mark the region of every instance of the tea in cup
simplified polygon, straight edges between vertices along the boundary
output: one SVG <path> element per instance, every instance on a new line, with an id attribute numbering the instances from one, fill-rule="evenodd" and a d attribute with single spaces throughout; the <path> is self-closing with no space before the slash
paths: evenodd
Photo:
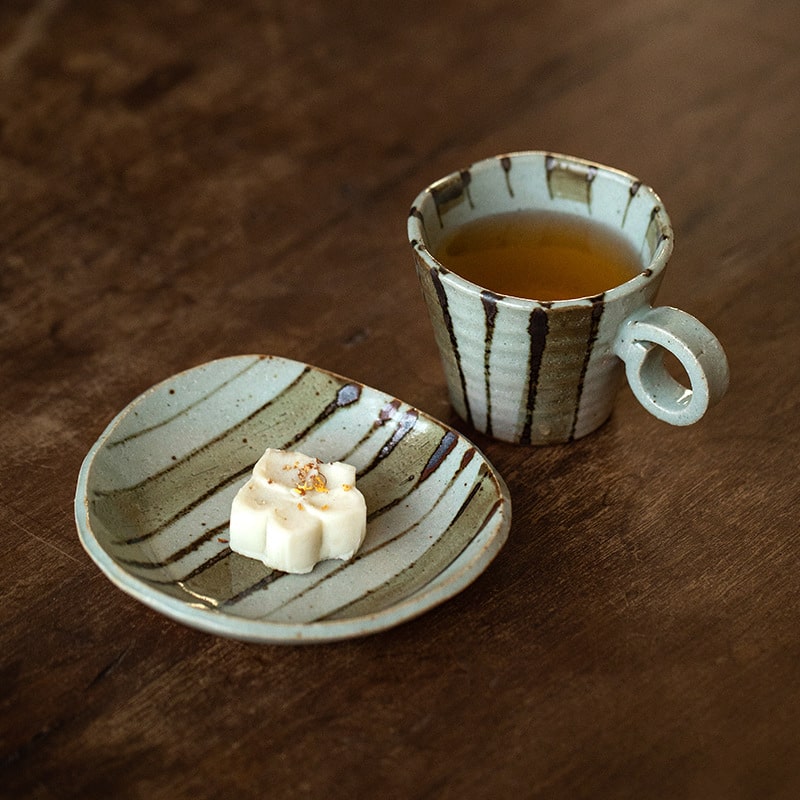
<path id="1" fill-rule="evenodd" d="M 693 424 L 724 395 L 728 384 L 728 362 L 718 339 L 693 316 L 672 307 L 653 307 L 672 250 L 673 234 L 669 218 L 655 191 L 627 173 L 570 156 L 534 151 L 489 158 L 437 181 L 417 196 L 408 218 L 408 234 L 454 409 L 470 426 L 497 439 L 524 444 L 565 443 L 593 432 L 608 419 L 624 376 L 641 404 L 658 418 L 675 425 Z M 684 369 L 687 386 L 675 379 L 665 363 L 665 353 L 671 353 Z"/>

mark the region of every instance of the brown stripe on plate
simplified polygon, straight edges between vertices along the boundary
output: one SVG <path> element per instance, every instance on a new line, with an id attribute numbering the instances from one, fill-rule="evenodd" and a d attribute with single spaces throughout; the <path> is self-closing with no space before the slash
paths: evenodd
<path id="1" fill-rule="evenodd" d="M 471 460 L 471 458 L 463 458 L 458 469 L 450 479 L 446 487 L 439 493 L 431 507 L 419 518 L 415 520 L 402 529 L 388 531 L 389 536 L 378 542 L 370 542 L 370 531 L 362 548 L 351 561 L 342 563 L 316 580 L 310 575 L 302 590 L 297 592 L 280 604 L 271 609 L 264 618 L 269 619 L 270 615 L 297 601 L 326 582 L 334 579 L 355 562 L 359 562 L 372 557 L 383 549 L 396 543 L 426 523 L 427 519 L 440 511 L 440 504 L 462 474 L 464 469 Z M 479 489 L 485 485 L 488 469 L 483 463 L 464 502 L 450 521 L 444 535 L 454 526 L 457 520 L 463 517 L 471 502 L 471 498 L 479 493 Z M 471 517 L 466 517 L 459 530 L 466 526 L 468 531 Z M 474 538 L 476 531 L 472 529 L 470 536 Z M 242 594 L 241 599 L 253 593 Z M 363 596 L 373 596 L 370 591 Z M 476 452 L 471 450 L 472 455 Z"/>
<path id="2" fill-rule="evenodd" d="M 147 560 L 133 559 L 115 552 L 115 557 L 118 562 L 127 566 L 145 569 L 160 569 L 165 568 L 178 562 L 215 538 L 227 534 L 229 526 L 228 521 L 205 530 L 201 534 L 179 549 L 168 556 L 157 559 L 154 557 Z M 128 540 L 120 545 L 139 544 L 134 540 Z"/>
<path id="3" fill-rule="evenodd" d="M 477 531 L 483 530 L 500 505 L 495 494 L 486 482 L 486 472 L 482 469 L 477 481 L 443 534 L 415 561 L 409 564 L 404 570 L 364 596 L 326 615 L 324 619 L 336 619 L 358 616 L 368 613 L 368 609 L 385 608 L 403 600 L 426 586 L 450 566 L 474 539 Z"/>
<path id="4" fill-rule="evenodd" d="M 251 559 L 256 566 L 249 566 L 246 573 L 254 575 L 254 585 L 239 585 L 234 596 L 227 594 L 225 579 L 221 584 L 219 578 L 227 576 L 225 569 L 231 569 L 220 562 L 230 555 L 237 562 L 244 557 L 233 555 L 227 546 L 222 553 L 215 553 L 185 576 L 168 581 L 207 597 L 214 597 L 218 603 L 229 605 L 268 585 L 286 573 L 270 570 L 261 563 Z M 403 487 L 402 497 L 396 498 L 371 514 L 371 518 L 385 511 L 407 496 L 423 481 L 431 477 L 441 465 L 457 443 L 459 438 L 452 432 L 447 431 L 438 442 L 417 480 Z M 227 523 L 209 532 L 173 556 L 148 568 L 165 567 L 206 543 L 227 527 Z M 462 457 L 456 473 L 451 480 L 455 480 L 471 460 L 476 451 L 470 448 Z M 376 476 L 377 485 L 385 487 L 398 484 L 389 473 Z M 131 566 L 140 566 L 146 569 L 148 565 L 126 561 Z M 150 578 L 151 582 L 162 585 L 167 582 Z M 386 494 L 380 493 L 381 499 L 386 502 Z M 204 572 L 201 583 L 195 580 Z M 359 489 L 364 486 L 359 479 Z M 418 450 L 419 442 L 413 446 Z M 272 576 L 266 581 L 267 573 Z M 388 452 L 395 450 L 394 445 Z M 366 495 L 371 494 L 367 488 Z"/>
<path id="5" fill-rule="evenodd" d="M 152 425 L 140 429 L 122 438 L 108 442 L 107 446 L 111 448 L 123 445 L 152 431 L 160 429 L 186 414 L 211 398 L 220 391 L 233 383 L 258 365 L 262 359 L 255 359 L 232 375 L 192 402 L 180 408 L 172 415 Z"/>
<path id="6" fill-rule="evenodd" d="M 306 431 L 312 428 L 323 410 L 329 407 L 343 385 L 329 374 L 317 371 L 305 371 L 300 378 L 279 394 L 240 422 L 193 449 L 188 455 L 137 484 L 110 491 L 94 492 L 92 498 L 94 513 L 102 515 L 112 512 L 132 522 L 140 541 L 152 535 L 186 514 L 215 493 L 246 474 L 263 452 L 265 438 L 276 447 L 284 447 L 286 442 L 296 440 L 298 430 Z M 306 400 L 309 396 L 315 396 L 316 406 Z M 129 538 L 131 534 L 128 530 L 122 537 Z M 232 464 L 237 470 L 232 473 Z"/>
<path id="7" fill-rule="evenodd" d="M 392 483 L 392 492 L 387 492 L 385 487 L 381 490 L 380 482 L 376 483 L 376 495 L 381 497 L 381 506 L 370 505 L 373 487 L 369 484 L 359 483 L 368 501 L 368 521 L 372 522 L 405 500 L 417 490 L 423 482 L 436 473 L 457 443 L 450 434 L 445 434 L 439 446 L 418 475 L 410 470 L 406 469 L 399 472 Z M 463 470 L 472 458 L 475 452 L 474 448 L 470 448 L 463 454 L 458 471 Z"/>

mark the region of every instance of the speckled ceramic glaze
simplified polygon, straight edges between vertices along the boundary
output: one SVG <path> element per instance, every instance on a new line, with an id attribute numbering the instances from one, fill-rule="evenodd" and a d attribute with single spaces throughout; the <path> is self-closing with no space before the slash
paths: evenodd
<path id="1" fill-rule="evenodd" d="M 727 390 L 728 366 L 722 347 L 708 328 L 686 313 L 670 307 L 652 308 L 672 247 L 672 228 L 656 192 L 626 173 L 572 157 L 542 152 L 525 152 L 487 159 L 436 182 L 416 197 L 409 216 L 408 234 L 445 371 L 451 402 L 459 415 L 478 430 L 505 441 L 533 444 L 566 443 L 594 431 L 608 418 L 624 374 L 639 401 L 657 417 L 678 426 L 696 422 Z M 641 272 L 627 282 L 597 296 L 546 302 L 494 294 L 445 269 L 433 256 L 445 232 L 476 218 L 526 209 L 544 209 L 590 218 L 619 230 L 641 254 Z M 673 352 L 685 369 L 690 385 L 686 388 L 672 378 L 663 363 L 664 351 Z"/>
<path id="2" fill-rule="evenodd" d="M 358 383 L 302 363 L 271 356 L 239 356 L 211 362 L 168 379 L 137 398 L 113 420 L 85 458 L 78 481 L 74 510 L 81 542 L 94 561 L 117 586 L 158 611 L 194 627 L 245 640 L 271 642 L 315 641 L 346 638 L 375 632 L 414 617 L 463 589 L 483 571 L 504 543 L 510 524 L 510 501 L 504 482 L 479 451 L 455 431 L 400 401 Z M 352 562 L 324 561 L 307 575 L 292 575 L 268 569 L 261 562 L 232 553 L 227 543 L 231 501 L 266 447 L 298 450 L 326 461 L 343 460 L 355 466 L 368 511 L 367 537 Z"/>

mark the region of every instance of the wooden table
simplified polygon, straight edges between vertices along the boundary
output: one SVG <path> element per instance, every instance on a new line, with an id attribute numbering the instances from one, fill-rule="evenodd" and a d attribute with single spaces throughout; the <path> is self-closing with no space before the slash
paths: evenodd
<path id="1" fill-rule="evenodd" d="M 800 600 L 798 510 L 800 286 L 800 8 L 796 1 L 588 0 L 584 3 L 339 3 L 15 1 L 0 8 L 0 478 L 1 484 L 0 795 L 12 797 L 761 798 L 800 797 Z M 117 590 L 85 554 L 76 535 L 72 505 L 79 465 L 109 420 L 142 390 L 180 370 L 239 352 L 282 355 L 329 369 L 403 399 L 471 436 L 509 483 L 514 515 L 509 541 L 488 570 L 461 594 L 417 619 L 366 638 L 303 647 L 245 644 L 180 626 Z M 655 421 L 623 389 L 614 416 L 598 433 L 566 447 L 520 448 L 471 434 L 451 411 L 404 231 L 410 200 L 430 181 L 481 158 L 523 148 L 566 152 L 626 169 L 658 189 L 675 225 L 676 251 L 659 300 L 696 314 L 721 338 L 730 359 L 730 393 L 698 425 L 680 430 Z"/>

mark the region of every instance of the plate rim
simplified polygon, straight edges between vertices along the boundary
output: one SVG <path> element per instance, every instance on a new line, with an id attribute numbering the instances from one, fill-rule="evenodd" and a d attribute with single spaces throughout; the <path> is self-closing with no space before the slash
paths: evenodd
<path id="1" fill-rule="evenodd" d="M 475 450 L 488 467 L 500 501 L 497 528 L 479 550 L 456 573 L 443 578 L 439 576 L 411 595 L 378 611 L 346 619 L 288 623 L 246 618 L 195 606 L 161 591 L 126 570 L 108 553 L 92 530 L 89 511 L 88 480 L 95 458 L 128 413 L 165 383 L 178 379 L 192 372 L 226 362 L 266 358 L 328 374 L 337 380 L 357 383 L 367 390 L 391 399 L 399 399 L 385 392 L 313 364 L 277 355 L 242 354 L 221 357 L 197 364 L 160 380 L 137 395 L 114 416 L 93 444 L 81 463 L 74 497 L 74 515 L 81 545 L 95 564 L 116 587 L 143 604 L 173 620 L 195 629 L 241 641 L 276 644 L 338 641 L 362 637 L 385 630 L 417 617 L 458 594 L 482 574 L 507 541 L 511 525 L 512 510 L 510 493 L 503 477 L 480 449 L 468 437 L 424 411 L 412 406 L 423 418 L 453 433 Z M 474 542 L 481 529 L 469 541 Z"/>

